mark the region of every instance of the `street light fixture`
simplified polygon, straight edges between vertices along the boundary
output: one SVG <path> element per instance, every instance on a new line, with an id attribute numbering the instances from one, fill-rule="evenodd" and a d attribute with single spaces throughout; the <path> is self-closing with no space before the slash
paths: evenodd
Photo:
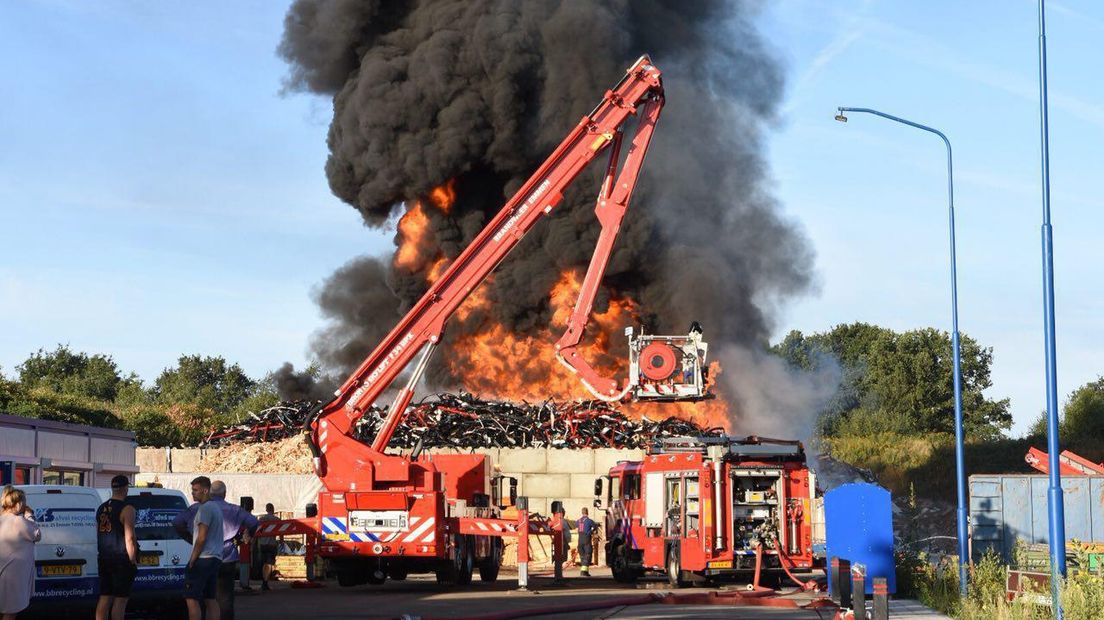
<path id="1" fill-rule="evenodd" d="M 949 139 L 939 130 L 905 119 L 868 108 L 839 107 L 835 120 L 842 122 L 848 122 L 844 112 L 864 113 L 871 114 L 935 134 L 941 138 L 946 145 L 947 157 L 949 235 L 950 243 L 952 322 L 953 372 L 954 397 L 957 499 L 957 533 L 958 541 L 960 594 L 965 598 L 967 589 L 968 538 L 966 504 L 966 481 L 965 476 L 963 416 L 961 402 L 961 363 L 957 299 L 957 279 L 953 182 L 952 151 Z"/>
<path id="2" fill-rule="evenodd" d="M 1058 620 L 1064 618 L 1059 593 L 1060 582 L 1066 575 L 1066 565 L 1064 503 L 1059 460 L 1059 427 L 1056 376 L 1056 359 L 1054 299 L 1053 248 L 1050 200 L 1049 145 L 1045 11 L 1045 0 L 1038 0 L 1039 54 L 1040 125 L 1043 222 L 1041 228 L 1043 264 L 1046 400 L 1049 478 L 1048 491 L 1048 538 L 1050 562 L 1052 607 Z"/>

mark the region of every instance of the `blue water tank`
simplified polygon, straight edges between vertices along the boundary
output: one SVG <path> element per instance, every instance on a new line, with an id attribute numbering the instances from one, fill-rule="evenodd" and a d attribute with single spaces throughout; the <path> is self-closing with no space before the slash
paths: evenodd
<path id="1" fill-rule="evenodd" d="M 872 594 L 874 577 L 885 577 L 890 594 L 896 592 L 891 493 L 878 485 L 863 483 L 854 483 L 841 486 L 827 492 L 824 499 L 827 555 L 829 567 L 833 559 L 842 559 L 850 561 L 851 565 L 860 564 L 866 567 L 865 587 L 867 594 Z"/>

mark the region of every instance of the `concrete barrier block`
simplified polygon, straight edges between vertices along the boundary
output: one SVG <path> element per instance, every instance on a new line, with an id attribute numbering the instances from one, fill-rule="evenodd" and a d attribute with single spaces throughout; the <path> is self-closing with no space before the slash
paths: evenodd
<path id="1" fill-rule="evenodd" d="M 644 454 L 643 450 L 635 449 L 631 450 L 621 449 L 598 449 L 593 451 L 593 473 L 601 475 L 608 474 L 609 470 L 620 461 L 625 460 L 641 460 Z"/>
<path id="2" fill-rule="evenodd" d="M 139 468 L 139 472 L 164 472 L 168 471 L 167 457 L 165 448 L 137 448 L 135 455 L 135 463 Z"/>
<path id="3" fill-rule="evenodd" d="M 548 449 L 547 454 L 547 473 L 589 473 L 593 471 L 594 463 L 594 450 L 589 450 Z"/>
<path id="4" fill-rule="evenodd" d="M 590 473 L 584 473 L 582 474 L 571 474 L 571 480 L 570 497 L 582 499 L 594 499 L 593 489 L 596 474 Z"/>
<path id="5" fill-rule="evenodd" d="M 503 472 L 534 473 L 543 473 L 547 471 L 546 450 L 533 448 L 526 449 L 500 449 L 499 454 L 499 461 Z"/>
<path id="6" fill-rule="evenodd" d="M 196 472 L 200 470 L 199 465 L 201 458 L 201 450 L 192 448 L 185 448 L 183 449 L 173 449 L 172 451 L 170 467 L 169 471 L 176 473 L 182 473 Z"/>
<path id="7" fill-rule="evenodd" d="M 567 499 L 570 494 L 570 474 L 526 474 L 518 484 L 522 487 L 521 494 L 533 497 L 542 497 L 556 499 Z"/>

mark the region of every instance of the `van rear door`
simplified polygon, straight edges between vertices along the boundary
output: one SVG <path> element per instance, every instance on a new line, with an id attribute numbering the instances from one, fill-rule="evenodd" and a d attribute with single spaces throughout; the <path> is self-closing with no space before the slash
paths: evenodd
<path id="1" fill-rule="evenodd" d="M 32 609 L 39 603 L 81 603 L 92 599 L 98 594 L 98 573 L 95 516 L 99 503 L 99 497 L 95 490 L 86 487 L 57 485 L 30 485 L 22 487 L 43 535 L 35 546 L 35 589 L 32 598 Z"/>
<path id="2" fill-rule="evenodd" d="M 136 512 L 135 531 L 139 546 L 139 569 L 134 585 L 135 593 L 157 593 L 169 590 L 182 590 L 185 570 L 191 551 L 191 545 L 182 539 L 172 527 L 172 520 L 188 507 L 182 492 L 166 489 L 150 489 L 132 488 L 126 500 L 128 504 L 134 507 Z"/>

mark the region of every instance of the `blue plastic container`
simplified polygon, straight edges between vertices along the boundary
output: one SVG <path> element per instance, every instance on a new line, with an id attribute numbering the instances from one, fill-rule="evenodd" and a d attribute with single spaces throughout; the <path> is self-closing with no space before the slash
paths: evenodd
<path id="1" fill-rule="evenodd" d="M 885 577 L 889 593 L 896 593 L 896 588 L 891 495 L 888 490 L 873 484 L 854 483 L 838 487 L 825 494 L 825 518 L 828 565 L 836 558 L 850 561 L 852 566 L 860 564 L 866 567 L 865 589 L 867 594 L 873 594 L 873 578 Z"/>

